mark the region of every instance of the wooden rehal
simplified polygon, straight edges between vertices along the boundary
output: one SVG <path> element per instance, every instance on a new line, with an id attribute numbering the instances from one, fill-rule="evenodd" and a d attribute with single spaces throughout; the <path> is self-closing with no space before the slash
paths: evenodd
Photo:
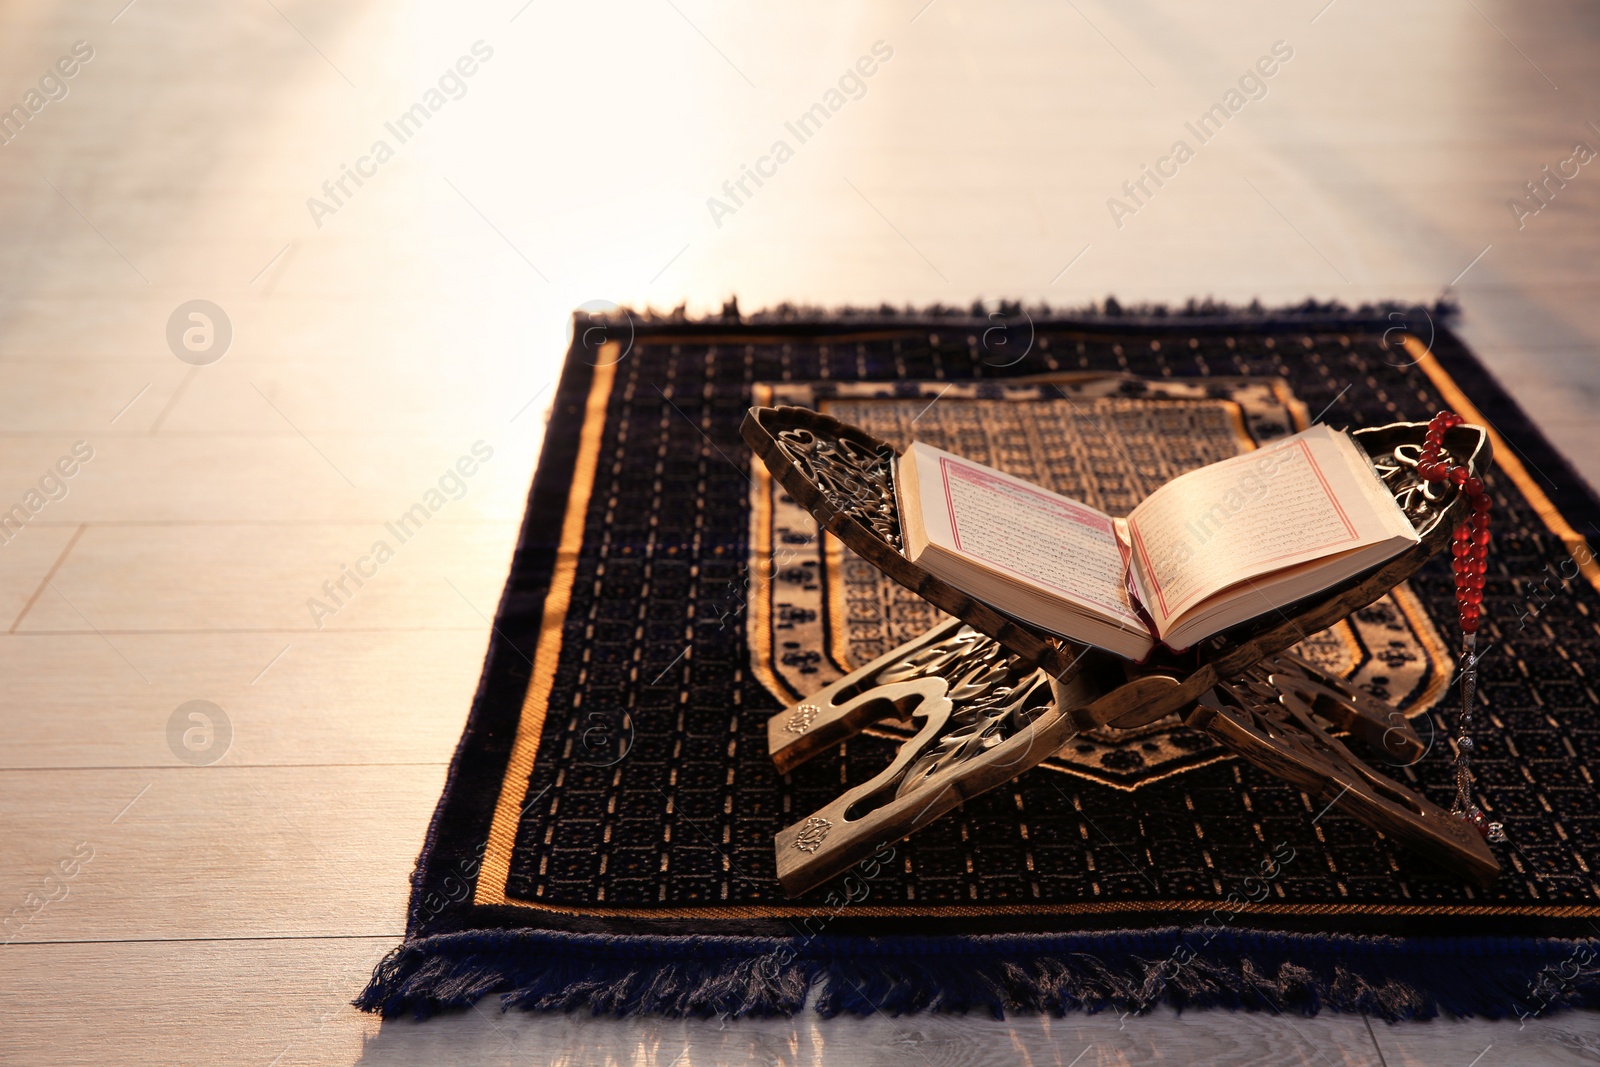
<path id="1" fill-rule="evenodd" d="M 1500 873 L 1495 857 L 1475 828 L 1366 764 L 1344 741 L 1352 738 L 1402 763 L 1420 758 L 1424 748 L 1402 713 L 1287 652 L 1289 647 L 1376 601 L 1448 545 L 1469 504 L 1454 488 L 1422 482 L 1414 472 L 1427 425 L 1404 422 L 1352 432 L 1422 539 L 1413 548 L 1361 576 L 1207 639 L 1181 655 L 1162 650 L 1141 665 L 1030 626 L 962 593 L 902 556 L 891 445 L 834 418 L 801 407 L 751 408 L 741 433 L 784 490 L 855 553 L 953 617 L 770 718 L 768 752 L 783 773 L 883 718 L 912 721 L 919 727 L 884 771 L 776 835 L 778 881 L 793 896 L 814 887 L 978 794 L 1012 780 L 1091 728 L 1131 729 L 1175 713 L 1240 756 L 1460 875 L 1487 884 Z M 1481 476 L 1491 463 L 1491 445 L 1483 429 L 1466 424 L 1446 434 L 1445 448 Z"/>

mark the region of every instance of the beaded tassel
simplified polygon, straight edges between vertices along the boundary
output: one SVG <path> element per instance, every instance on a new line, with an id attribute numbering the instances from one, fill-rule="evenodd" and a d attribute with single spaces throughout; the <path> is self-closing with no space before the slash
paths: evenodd
<path id="1" fill-rule="evenodd" d="M 1462 691 L 1455 768 L 1456 797 L 1451 812 L 1469 822 L 1494 843 L 1506 840 L 1501 823 L 1489 821 L 1472 799 L 1471 755 L 1474 747 L 1472 735 L 1478 657 L 1476 635 L 1481 615 L 1489 533 L 1488 524 L 1491 502 L 1480 478 L 1474 476 L 1466 465 L 1453 464 L 1442 458 L 1442 440 L 1446 431 L 1465 422 L 1462 417 L 1454 412 L 1441 411 L 1431 420 L 1417 468 L 1418 476 L 1428 482 L 1447 482 L 1471 500 L 1470 518 L 1455 528 L 1452 545 L 1453 567 L 1463 645 L 1461 677 Z"/>

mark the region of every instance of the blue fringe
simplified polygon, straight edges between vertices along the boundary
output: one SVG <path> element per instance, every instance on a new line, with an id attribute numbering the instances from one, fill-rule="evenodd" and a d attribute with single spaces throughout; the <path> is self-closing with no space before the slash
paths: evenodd
<path id="1" fill-rule="evenodd" d="M 1370 937 L 1242 931 L 1221 931 L 1202 943 L 1193 927 L 1108 933 L 907 938 L 660 937 L 567 934 L 547 931 L 482 931 L 436 935 L 403 944 L 382 961 L 355 1006 L 388 1018 L 410 1013 L 421 1018 L 499 993 L 503 1010 L 588 1010 L 595 1014 L 730 1017 L 789 1015 L 803 1007 L 815 988 L 814 1008 L 824 1016 L 929 1011 L 1007 1013 L 1144 1012 L 1163 1002 L 1179 1009 L 1214 1007 L 1314 1014 L 1322 1010 L 1363 1013 L 1392 1021 L 1450 1015 L 1495 1018 L 1541 1015 L 1562 1008 L 1600 1006 L 1599 939 Z"/>

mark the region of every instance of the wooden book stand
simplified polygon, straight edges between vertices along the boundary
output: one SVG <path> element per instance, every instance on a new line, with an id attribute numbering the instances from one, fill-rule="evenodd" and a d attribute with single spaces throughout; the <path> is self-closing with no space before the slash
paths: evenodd
<path id="1" fill-rule="evenodd" d="M 1454 528 L 1469 515 L 1470 501 L 1453 486 L 1425 483 L 1415 474 L 1427 424 L 1401 423 L 1353 432 L 1423 540 L 1373 571 L 1208 639 L 1181 655 L 1163 651 L 1141 665 L 1030 626 L 968 596 L 902 556 L 891 445 L 836 419 L 802 407 L 757 407 L 748 412 L 740 432 L 783 489 L 856 554 L 953 617 L 770 718 L 768 750 L 781 773 L 888 717 L 921 724 L 886 770 L 776 835 L 777 878 L 790 896 L 806 892 L 976 795 L 1014 779 L 1090 728 L 1133 729 L 1174 713 L 1252 763 L 1409 846 L 1455 873 L 1486 885 L 1500 873 L 1495 857 L 1477 829 L 1367 765 L 1329 730 L 1340 730 L 1395 758 L 1416 760 L 1425 748 L 1402 713 L 1287 652 L 1288 648 L 1376 601 L 1449 544 Z M 1465 424 L 1447 432 L 1444 447 L 1480 477 L 1491 461 L 1491 445 L 1483 429 Z"/>

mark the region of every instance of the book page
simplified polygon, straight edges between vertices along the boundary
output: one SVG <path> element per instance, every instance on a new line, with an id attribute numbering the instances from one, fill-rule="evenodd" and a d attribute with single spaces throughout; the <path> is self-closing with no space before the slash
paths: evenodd
<path id="1" fill-rule="evenodd" d="M 1359 460 L 1344 436 L 1320 425 L 1269 447 L 1187 473 L 1160 488 L 1136 508 L 1129 521 L 1141 598 L 1163 632 L 1170 621 L 1222 589 L 1303 562 L 1358 548 L 1396 535 L 1396 526 L 1383 509 L 1397 511 L 1391 499 L 1374 499 L 1375 476 L 1354 466 Z"/>
<path id="2" fill-rule="evenodd" d="M 1092 606 L 1142 632 L 1146 628 L 1132 610 L 1125 582 L 1126 564 L 1109 515 L 994 470 L 922 444 L 914 444 L 906 455 L 915 461 L 923 500 L 923 517 L 930 542 L 950 548 L 1009 577 Z"/>

